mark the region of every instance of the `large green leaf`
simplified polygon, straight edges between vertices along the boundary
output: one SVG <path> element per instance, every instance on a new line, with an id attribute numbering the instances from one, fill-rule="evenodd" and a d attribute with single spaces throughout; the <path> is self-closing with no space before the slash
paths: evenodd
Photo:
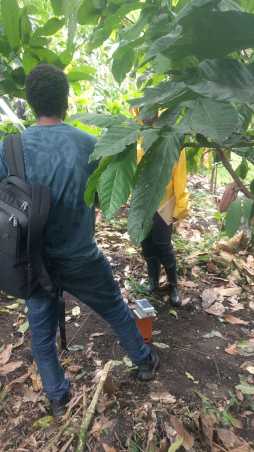
<path id="1" fill-rule="evenodd" d="M 51 0 L 52 7 L 55 15 L 59 16 L 60 15 L 64 15 L 64 1 L 66 0 Z"/>
<path id="2" fill-rule="evenodd" d="M 78 12 L 78 22 L 82 25 L 88 25 L 96 24 L 98 20 L 100 13 L 100 9 L 96 8 L 91 0 L 84 0 Z"/>
<path id="3" fill-rule="evenodd" d="M 54 34 L 63 27 L 65 23 L 65 19 L 61 19 L 54 17 L 50 19 L 49 19 L 44 25 L 36 30 L 35 35 L 38 36 L 50 36 Z"/>
<path id="4" fill-rule="evenodd" d="M 249 166 L 246 158 L 243 158 L 241 162 L 238 166 L 235 171 L 236 175 L 242 179 L 245 179 L 247 175 L 249 170 Z"/>
<path id="5" fill-rule="evenodd" d="M 217 6 L 220 1 L 221 0 L 188 0 L 179 11 L 171 25 L 171 27 L 183 22 L 186 18 L 187 16 L 187 18 L 197 11 L 201 10 L 201 11 L 205 12 Z"/>
<path id="6" fill-rule="evenodd" d="M 98 114 L 94 113 L 85 113 L 83 114 L 78 114 L 73 116 L 72 119 L 77 119 L 82 122 L 86 124 L 93 125 L 100 128 L 107 128 L 125 123 L 129 123 L 130 122 L 125 116 L 121 115 Z"/>
<path id="7" fill-rule="evenodd" d="M 241 7 L 246 11 L 251 12 L 249 13 L 254 13 L 254 4 L 253 0 L 239 0 L 240 2 Z"/>
<path id="8" fill-rule="evenodd" d="M 1 0 L 1 5 L 2 17 L 4 25 L 5 32 L 10 45 L 14 50 L 18 49 L 20 42 L 20 25 L 19 23 L 21 11 L 18 5 L 17 0 Z"/>
<path id="9" fill-rule="evenodd" d="M 29 51 L 25 51 L 23 55 L 23 61 L 22 59 L 24 69 L 26 74 L 30 73 L 30 72 L 33 68 L 37 66 L 38 62 L 39 62 L 38 59 L 33 56 Z"/>
<path id="10" fill-rule="evenodd" d="M 242 148 L 233 148 L 233 151 L 238 155 L 245 158 L 249 161 L 254 165 L 254 148 L 252 147 L 244 147 Z"/>
<path id="11" fill-rule="evenodd" d="M 23 68 L 24 67 L 18 67 L 12 71 L 11 75 L 13 79 L 18 86 L 24 87 L 25 81 L 25 72 Z"/>
<path id="12" fill-rule="evenodd" d="M 96 145 L 93 153 L 91 157 L 91 161 L 99 159 L 106 156 L 118 154 L 125 150 L 127 146 L 136 142 L 138 137 L 139 129 L 138 125 L 132 123 L 132 124 L 126 126 L 122 125 L 118 127 L 116 126 L 111 127 L 102 137 Z"/>
<path id="13" fill-rule="evenodd" d="M 32 30 L 32 26 L 28 16 L 28 13 L 26 8 L 24 8 L 20 19 L 20 27 L 21 39 L 24 44 L 28 44 L 29 42 Z"/>
<path id="14" fill-rule="evenodd" d="M 98 186 L 101 175 L 106 169 L 112 159 L 112 157 L 105 157 L 107 158 L 101 160 L 98 166 L 95 171 L 91 174 L 88 180 L 84 197 L 85 202 L 88 207 L 92 207 L 94 205 L 95 199 L 95 195 L 98 191 Z"/>
<path id="15" fill-rule="evenodd" d="M 156 107 L 166 106 L 164 105 L 170 104 L 172 109 L 174 104 L 176 104 L 181 101 L 190 99 L 196 97 L 189 89 L 184 82 L 179 82 L 169 81 L 167 82 L 163 82 L 155 87 L 146 89 L 143 97 L 132 100 L 131 103 L 132 106 L 143 107 L 151 106 Z"/>
<path id="16" fill-rule="evenodd" d="M 153 43 L 149 49 L 147 54 L 147 58 L 153 57 L 158 55 L 159 54 L 164 52 L 167 50 L 176 43 L 181 38 L 182 34 L 182 29 L 179 25 L 176 29 L 166 35 L 165 35 L 161 37 Z"/>
<path id="17" fill-rule="evenodd" d="M 118 83 L 121 83 L 125 78 L 127 73 L 132 69 L 134 62 L 135 53 L 132 47 L 128 45 L 127 46 L 119 47 L 113 55 L 113 61 L 112 70 L 114 77 Z"/>
<path id="18" fill-rule="evenodd" d="M 233 52 L 254 47 L 254 15 L 238 11 L 215 11 L 210 9 L 206 10 L 200 8 L 193 11 L 182 20 L 176 27 L 170 31 L 170 34 L 164 37 L 160 37 L 158 41 L 153 44 L 154 49 L 158 48 L 158 51 L 176 59 L 180 60 L 188 56 L 194 55 L 200 59 L 224 57 Z"/>
<path id="19" fill-rule="evenodd" d="M 142 131 L 142 133 L 144 152 L 145 152 L 149 149 L 150 149 L 153 144 L 158 140 L 159 136 L 159 131 L 155 129 L 151 128 L 152 129 L 146 129 Z"/>
<path id="20" fill-rule="evenodd" d="M 187 33 L 190 33 L 193 40 L 191 44 L 191 50 L 193 54 L 200 58 L 211 58 L 222 57 L 239 50 L 250 48 L 254 46 L 254 15 L 238 11 L 231 11 L 219 12 L 213 11 L 206 15 L 197 15 L 191 26 L 191 30 L 189 29 Z"/>
<path id="21" fill-rule="evenodd" d="M 102 174 L 99 181 L 98 191 L 100 204 L 103 213 L 107 219 L 111 219 L 117 212 L 122 205 L 127 201 L 133 186 L 137 162 L 136 151 L 136 146 L 132 145 L 130 148 L 116 156 L 114 156 L 104 172 Z"/>
<path id="22" fill-rule="evenodd" d="M 200 134 L 213 141 L 220 144 L 224 143 L 239 127 L 239 117 L 237 111 L 231 104 L 227 103 L 218 102 L 211 99 L 201 98 L 194 101 L 189 104 L 189 111 L 179 126 L 182 133 Z"/>
<path id="23" fill-rule="evenodd" d="M 233 202 L 232 202 L 227 213 L 225 225 L 226 232 L 230 238 L 231 237 L 235 235 L 241 224 L 242 213 L 242 209 L 241 200 L 237 200 Z"/>
<path id="24" fill-rule="evenodd" d="M 217 59 L 213 60 L 206 60 L 199 65 L 198 80 L 194 80 L 191 82 L 186 81 L 190 89 L 201 95 L 222 101 L 233 101 L 247 103 L 254 103 L 254 64 L 249 65 L 233 59 Z"/>
<path id="25" fill-rule="evenodd" d="M 42 63 L 53 64 L 62 68 L 64 66 L 58 55 L 52 51 L 46 48 L 33 48 L 35 49 L 31 49 L 31 53 L 34 58 L 38 58 L 41 64 Z"/>
<path id="26" fill-rule="evenodd" d="M 178 135 L 173 132 L 167 132 L 145 154 L 138 167 L 136 178 L 136 183 L 133 191 L 130 208 L 128 228 L 130 236 L 135 243 L 140 243 L 146 237 L 150 230 L 152 224 L 152 220 L 155 213 L 163 196 L 165 188 L 171 177 L 173 166 L 179 157 L 180 147 L 180 141 Z"/>
<path id="27" fill-rule="evenodd" d="M 252 218 L 252 213 L 254 205 L 254 203 L 253 199 L 249 199 L 245 198 L 242 202 L 242 216 L 245 223 L 245 224 L 249 224 Z"/>
<path id="28" fill-rule="evenodd" d="M 222 11 L 226 11 L 231 10 L 242 11 L 242 9 L 241 7 L 236 1 L 232 0 L 221 0 L 218 6 L 221 12 Z M 249 10 L 248 12 L 250 12 Z"/>
<path id="29" fill-rule="evenodd" d="M 85 80 L 92 80 L 94 75 L 96 71 L 94 67 L 88 65 L 84 65 L 82 66 L 78 66 L 73 69 L 70 71 L 69 71 L 67 75 L 70 82 L 73 82 Z"/>
<path id="30" fill-rule="evenodd" d="M 11 48 L 7 39 L 8 38 L 2 37 L 0 39 L 0 54 L 8 58 L 10 54 L 11 50 Z"/>
<path id="31" fill-rule="evenodd" d="M 129 2 L 125 2 L 120 4 L 115 13 L 109 14 L 106 18 L 94 33 L 92 34 L 89 45 L 89 49 L 91 50 L 102 45 L 105 40 L 108 39 L 114 29 L 119 28 L 119 25 L 129 12 L 144 8 L 144 4 L 138 1 L 131 1 Z"/>

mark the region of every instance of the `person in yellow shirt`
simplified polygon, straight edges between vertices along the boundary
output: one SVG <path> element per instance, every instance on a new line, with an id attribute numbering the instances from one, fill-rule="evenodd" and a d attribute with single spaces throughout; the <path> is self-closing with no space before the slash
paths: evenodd
<path id="1" fill-rule="evenodd" d="M 185 150 L 182 150 L 180 154 L 179 159 L 174 166 L 169 182 L 159 208 L 154 216 L 152 229 L 146 239 L 141 243 L 142 249 L 142 253 L 146 261 L 148 272 L 149 283 L 151 292 L 159 290 L 159 283 L 161 266 L 165 267 L 169 288 L 169 299 L 172 306 L 177 307 L 181 306 L 182 302 L 177 287 L 177 270 L 175 252 L 171 240 L 174 223 L 186 217 L 188 213 L 189 195 L 187 189 L 187 167 Z M 138 162 L 145 155 L 141 145 L 139 142 L 137 153 Z"/>

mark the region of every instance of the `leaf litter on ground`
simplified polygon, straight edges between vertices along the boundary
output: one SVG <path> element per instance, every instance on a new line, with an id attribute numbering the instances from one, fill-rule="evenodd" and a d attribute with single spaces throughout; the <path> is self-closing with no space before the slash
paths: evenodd
<path id="1" fill-rule="evenodd" d="M 8 344 L 4 347 L 3 351 L 0 354 L 0 367 L 8 363 L 8 362 L 10 358 L 12 353 L 13 346 L 12 344 Z"/>

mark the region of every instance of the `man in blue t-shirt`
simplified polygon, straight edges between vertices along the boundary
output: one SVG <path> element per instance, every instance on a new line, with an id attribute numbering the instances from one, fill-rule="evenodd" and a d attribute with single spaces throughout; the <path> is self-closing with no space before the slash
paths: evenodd
<path id="1" fill-rule="evenodd" d="M 65 74 L 53 65 L 39 65 L 28 76 L 26 82 L 27 99 L 37 118 L 36 124 L 23 132 L 22 136 L 26 176 L 28 183 L 39 183 L 50 188 L 52 199 L 52 205 L 47 226 L 45 241 L 45 253 L 47 266 L 52 277 L 62 289 L 72 294 L 91 308 L 107 321 L 118 336 L 123 347 L 133 362 L 138 366 L 137 377 L 142 381 L 152 380 L 159 365 L 159 359 L 157 353 L 144 343 L 129 309 L 123 300 L 117 283 L 114 281 L 109 263 L 98 248 L 94 239 L 94 208 L 90 209 L 84 204 L 83 197 L 88 178 L 95 167 L 88 162 L 95 145 L 95 138 L 63 122 L 68 106 L 69 85 Z M 27 300 L 28 316 L 32 337 L 32 352 L 42 379 L 44 389 L 50 401 L 53 414 L 59 416 L 64 414 L 66 405 L 69 401 L 70 385 L 58 360 L 56 345 L 56 337 L 58 322 L 57 304 L 41 289 L 33 295 L 31 299 Z M 5 177 L 8 173 L 2 144 L 0 150 L 0 178 Z"/>

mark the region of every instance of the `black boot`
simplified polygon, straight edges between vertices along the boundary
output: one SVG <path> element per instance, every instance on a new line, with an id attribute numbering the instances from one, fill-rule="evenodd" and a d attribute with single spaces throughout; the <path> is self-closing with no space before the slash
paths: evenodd
<path id="1" fill-rule="evenodd" d="M 169 296 L 170 302 L 173 307 L 180 307 L 182 306 L 182 302 L 181 298 L 177 289 L 177 286 L 174 286 L 170 285 L 169 290 Z"/>
<path id="2" fill-rule="evenodd" d="M 139 366 L 138 364 L 137 379 L 143 382 L 145 382 L 153 380 L 155 376 L 157 370 L 158 370 L 160 362 L 159 356 L 156 350 L 152 349 L 149 355 Z"/>
<path id="3" fill-rule="evenodd" d="M 71 398 L 70 393 L 66 393 L 60 400 L 50 400 L 50 406 L 52 414 L 55 417 L 60 417 L 64 415 L 66 411 L 66 406 L 69 402 Z"/>
<path id="4" fill-rule="evenodd" d="M 159 259 L 156 257 L 151 257 L 149 258 L 145 258 L 147 265 L 149 283 L 150 291 L 153 292 L 159 289 L 159 282 L 161 265 Z"/>
<path id="5" fill-rule="evenodd" d="M 169 285 L 169 298 L 170 302 L 173 307 L 179 307 L 182 305 L 182 301 L 177 288 L 177 276 L 176 265 L 174 261 L 171 263 L 164 264 L 164 267 L 166 272 Z"/>

